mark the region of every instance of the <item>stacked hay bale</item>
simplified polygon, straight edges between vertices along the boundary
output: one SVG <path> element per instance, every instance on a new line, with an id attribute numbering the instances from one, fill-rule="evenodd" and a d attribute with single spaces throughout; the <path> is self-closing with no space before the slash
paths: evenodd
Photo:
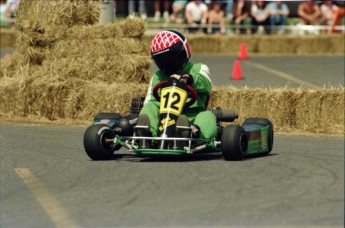
<path id="1" fill-rule="evenodd" d="M 89 120 L 99 111 L 109 111 L 120 112 L 129 106 L 131 96 L 135 96 L 139 93 L 143 94 L 145 89 L 139 83 L 148 84 L 150 60 L 148 56 L 148 46 L 141 40 L 145 30 L 145 23 L 137 18 L 126 20 L 120 23 L 105 25 L 98 25 L 99 11 L 99 1 L 56 0 L 50 1 L 21 0 L 19 7 L 17 26 L 19 33 L 16 52 L 7 60 L 1 62 L 0 81 L 0 115 L 4 117 L 34 117 L 40 119 L 54 120 L 63 118 Z"/>

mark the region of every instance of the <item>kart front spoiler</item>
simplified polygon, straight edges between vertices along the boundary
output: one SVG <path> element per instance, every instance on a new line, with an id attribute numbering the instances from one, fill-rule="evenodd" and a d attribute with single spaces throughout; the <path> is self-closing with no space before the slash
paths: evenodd
<path id="1" fill-rule="evenodd" d="M 212 141 L 205 139 L 186 138 L 158 137 L 143 137 L 139 136 L 123 137 L 118 136 L 114 138 L 114 145 L 120 145 L 126 148 L 130 151 L 138 154 L 149 155 L 174 155 L 191 154 L 202 151 L 209 148 L 216 148 L 220 142 Z M 177 149 L 177 142 L 180 141 L 188 142 L 188 146 L 186 146 L 182 149 Z M 164 148 L 164 144 L 167 142 L 172 142 L 172 148 Z M 149 145 L 153 141 L 157 146 L 153 148 L 150 148 Z M 143 144 L 139 147 L 137 143 L 139 140 Z M 192 147 L 193 143 L 199 146 Z"/>

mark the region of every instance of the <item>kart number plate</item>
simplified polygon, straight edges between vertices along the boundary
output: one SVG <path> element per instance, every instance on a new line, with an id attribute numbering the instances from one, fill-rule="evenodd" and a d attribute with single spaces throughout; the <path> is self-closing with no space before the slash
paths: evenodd
<path id="1" fill-rule="evenodd" d="M 181 114 L 183 107 L 187 98 L 187 92 L 184 90 L 177 87 L 171 87 L 166 87 L 162 89 L 161 94 L 161 98 L 160 113 L 170 113 L 174 114 L 178 116 Z"/>

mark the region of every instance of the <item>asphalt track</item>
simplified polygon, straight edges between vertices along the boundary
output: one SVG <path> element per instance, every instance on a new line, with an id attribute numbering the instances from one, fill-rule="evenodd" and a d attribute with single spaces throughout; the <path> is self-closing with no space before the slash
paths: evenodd
<path id="1" fill-rule="evenodd" d="M 185 158 L 160 158 L 156 159 L 136 157 L 124 150 L 111 161 L 91 161 L 83 151 L 82 138 L 85 127 L 48 126 L 9 124 L 0 124 L 1 154 L 0 173 L 1 189 L 1 202 L 0 227 L 155 227 L 246 227 L 250 226 L 291 227 L 317 226 L 322 227 L 343 227 L 344 218 L 344 137 L 276 135 L 274 148 L 270 156 L 255 157 L 242 161 L 224 161 L 220 154 L 196 155 Z"/>
<path id="2" fill-rule="evenodd" d="M 173 227 L 246 227 L 250 226 L 295 227 L 317 226 L 322 227 L 344 227 L 344 136 L 312 136 L 276 134 L 274 148 L 270 156 L 255 157 L 239 162 L 228 162 L 223 160 L 220 154 L 196 155 L 186 158 L 169 158 L 153 159 L 136 157 L 124 150 L 111 161 L 91 161 L 83 151 L 82 139 L 85 127 L 52 126 L 0 123 L 0 227 Z M 249 60 L 241 61 L 244 80 L 230 80 L 233 63 L 237 57 L 224 55 L 196 55 L 192 57 L 192 62 L 203 62 L 210 66 L 213 83 L 217 86 L 280 87 L 297 88 L 301 87 L 315 88 L 344 86 L 344 56 L 323 56 L 313 57 L 291 56 L 282 57 L 272 56 L 250 56 Z"/>

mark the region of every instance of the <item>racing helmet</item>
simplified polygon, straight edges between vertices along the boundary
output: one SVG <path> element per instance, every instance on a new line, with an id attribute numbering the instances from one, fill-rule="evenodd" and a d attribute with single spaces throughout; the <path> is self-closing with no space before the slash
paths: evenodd
<path id="1" fill-rule="evenodd" d="M 151 43 L 150 51 L 151 57 L 154 61 L 157 66 L 165 75 L 169 76 L 176 73 L 184 68 L 188 61 L 191 56 L 189 45 L 186 37 L 179 32 L 174 30 L 167 30 L 159 33 L 154 37 Z"/>

